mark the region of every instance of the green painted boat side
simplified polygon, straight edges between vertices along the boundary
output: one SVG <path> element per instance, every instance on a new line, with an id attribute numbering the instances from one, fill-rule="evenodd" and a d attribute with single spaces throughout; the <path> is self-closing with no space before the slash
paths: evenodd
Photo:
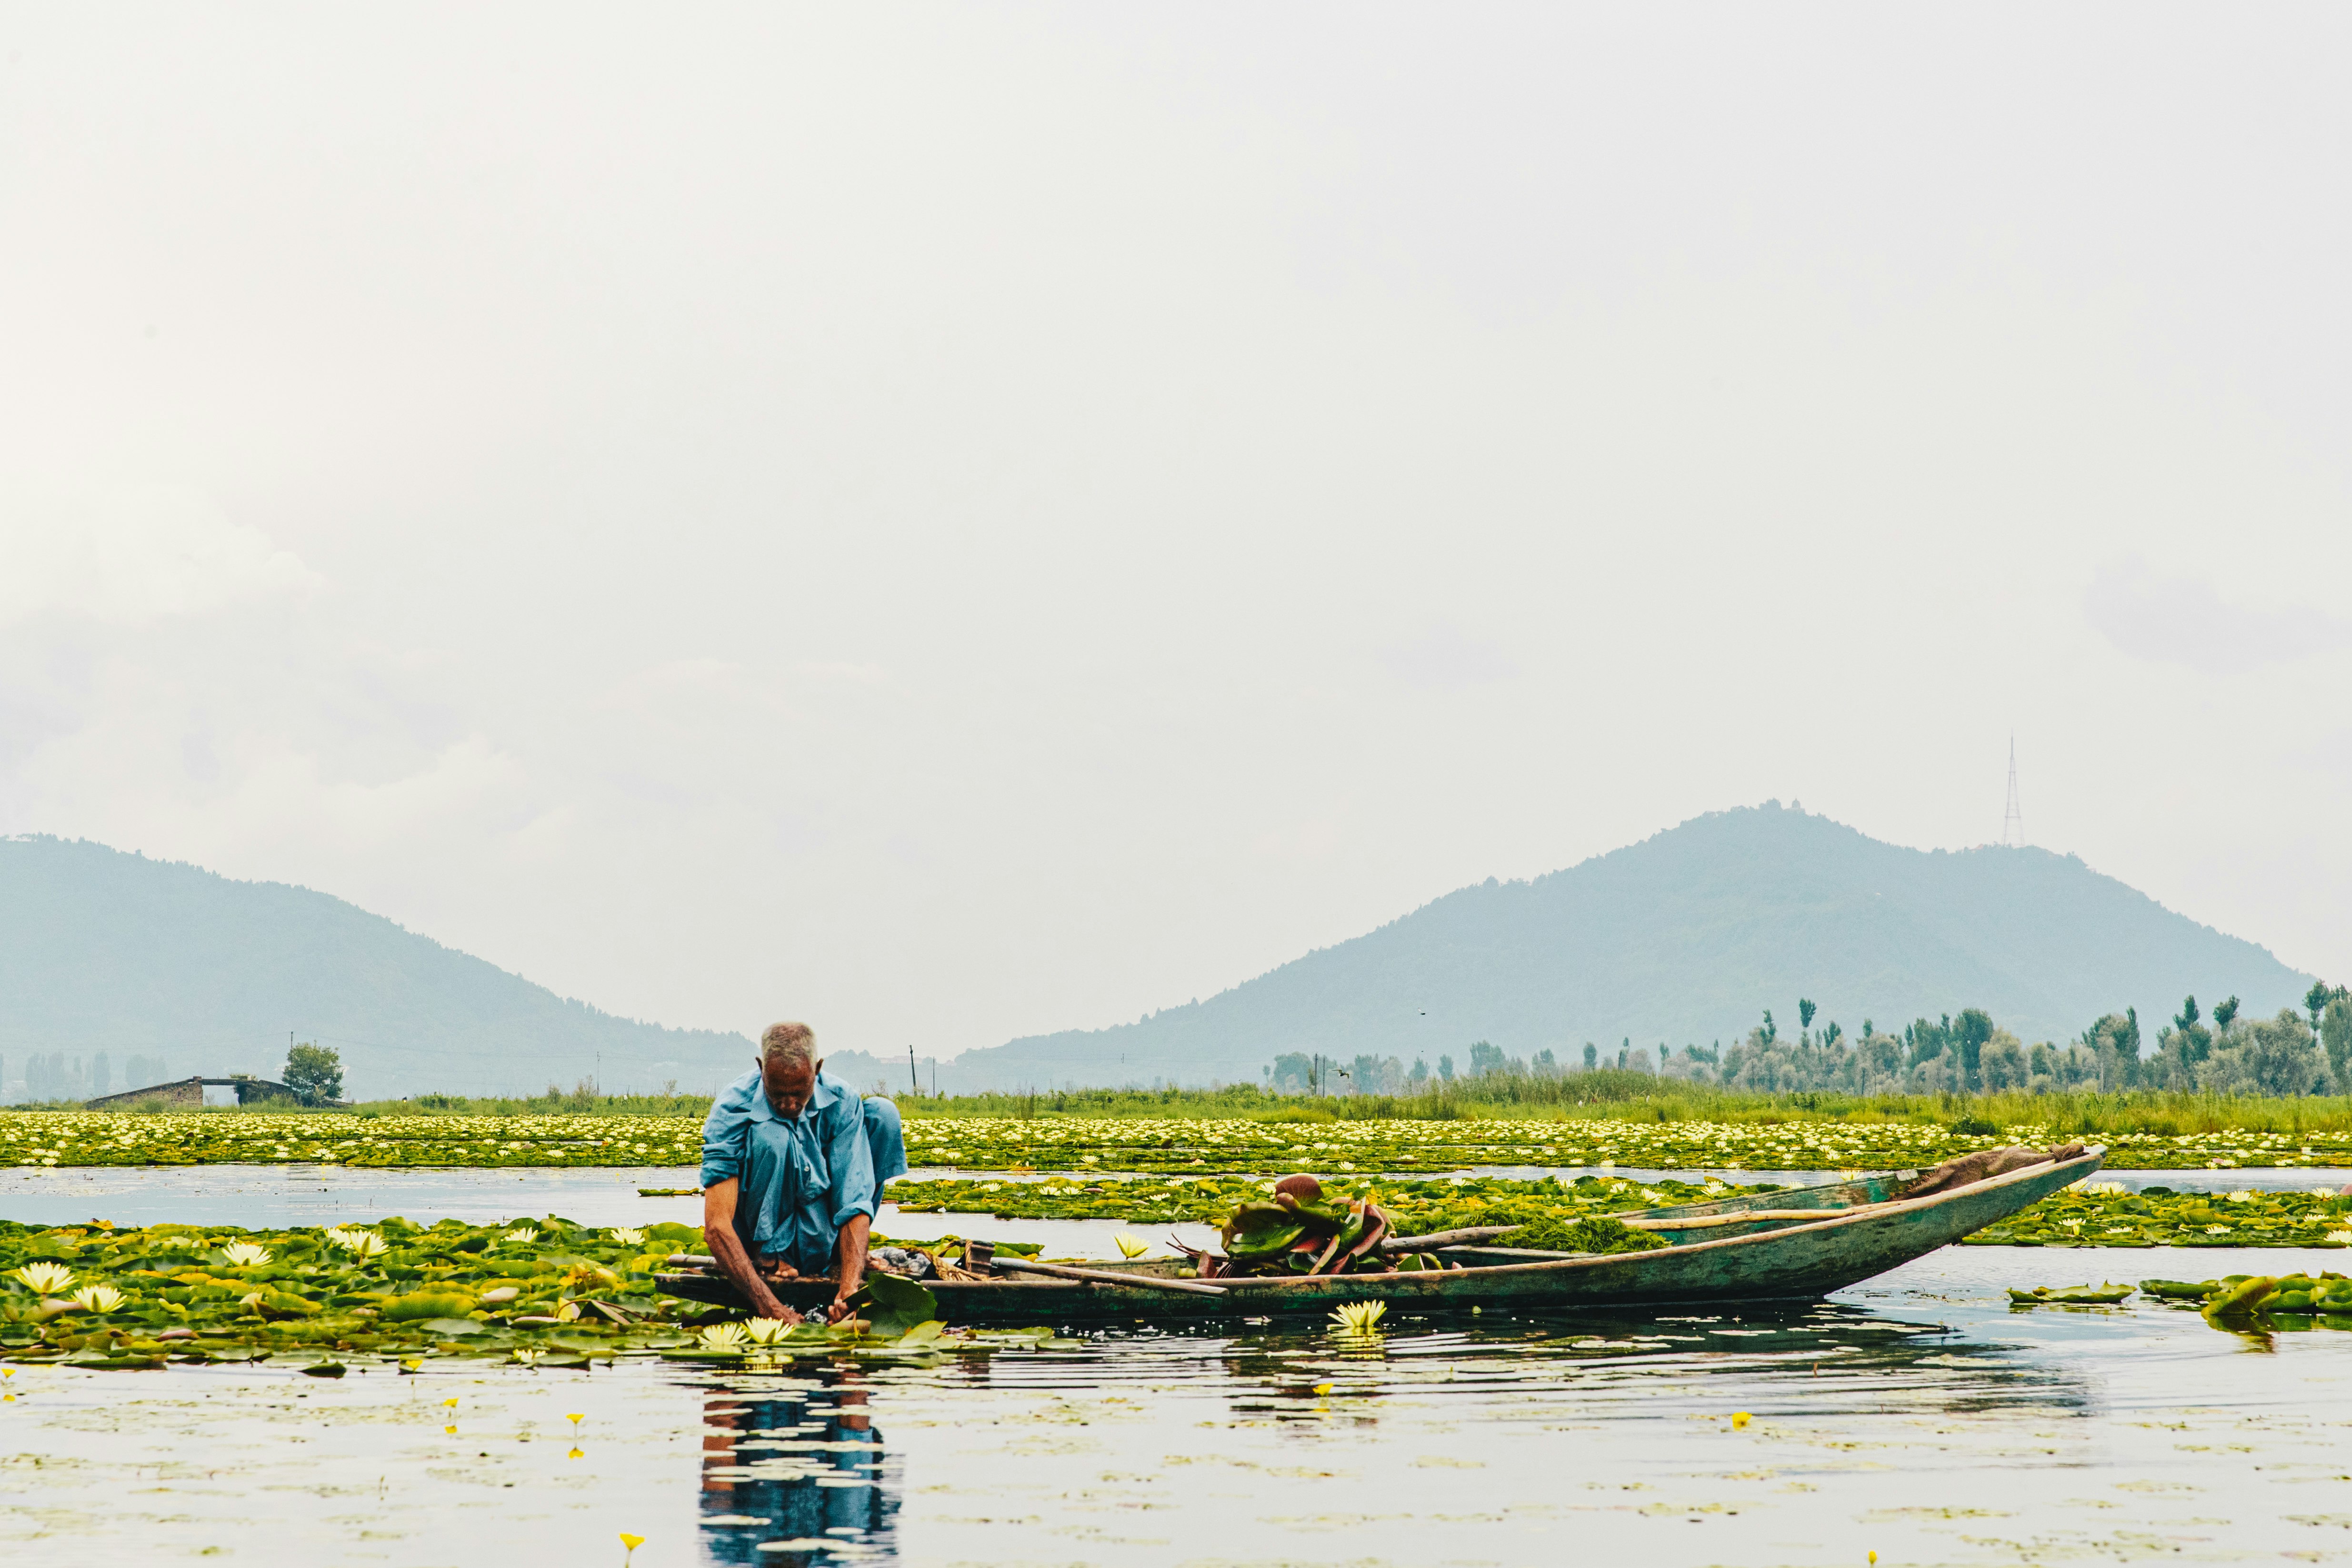
<path id="1" fill-rule="evenodd" d="M 1325 1313 L 1343 1302 L 1379 1300 L 1405 1310 L 1442 1311 L 1464 1308 L 1546 1310 L 1812 1299 L 1886 1271 L 1990 1225 L 2101 1168 L 2105 1149 L 2095 1148 L 2071 1162 L 2037 1166 L 1925 1198 L 1890 1202 L 1867 1196 L 1890 1177 L 1843 1185 L 1870 1207 L 1843 1213 L 1826 1207 L 1822 1220 L 1776 1222 L 1643 1252 L 1561 1258 L 1422 1272 L 1223 1280 L 1223 1297 L 1032 1277 L 1002 1281 L 929 1283 L 948 1322 L 974 1326 Z M 741 1298 L 722 1280 L 695 1280 L 671 1293 L 740 1309 Z M 777 1292 L 789 1306 L 814 1310 L 830 1300 L 830 1286 L 813 1281 L 788 1283 Z M 1182 1260 L 1136 1264 L 1098 1263 L 1087 1267 L 1114 1272 L 1189 1279 Z M 1783 1207 L 1790 1193 L 1763 1195 Z M 1829 1198 L 1827 1188 L 1801 1189 Z"/>

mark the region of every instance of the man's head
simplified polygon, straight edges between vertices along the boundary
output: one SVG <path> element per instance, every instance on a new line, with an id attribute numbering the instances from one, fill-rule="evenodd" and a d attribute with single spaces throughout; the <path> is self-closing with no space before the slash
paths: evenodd
<path id="1" fill-rule="evenodd" d="M 765 1095 L 772 1108 L 783 1117 L 797 1117 L 804 1108 L 813 1093 L 819 1061 L 814 1056 L 814 1031 L 803 1023 L 787 1021 L 772 1024 L 763 1034 L 761 1045 L 760 1065 Z"/>

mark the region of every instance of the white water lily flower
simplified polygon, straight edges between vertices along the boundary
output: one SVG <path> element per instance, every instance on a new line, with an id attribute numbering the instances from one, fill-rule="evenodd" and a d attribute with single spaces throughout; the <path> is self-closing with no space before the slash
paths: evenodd
<path id="1" fill-rule="evenodd" d="M 518 1346 L 511 1351 L 513 1361 L 526 1366 L 534 1366 L 544 1353 L 541 1350 L 525 1348 Z"/>
<path id="2" fill-rule="evenodd" d="M 257 1267 L 271 1262 L 272 1254 L 267 1248 L 249 1242 L 236 1242 L 223 1248 L 223 1255 L 226 1262 L 236 1267 Z"/>
<path id="3" fill-rule="evenodd" d="M 730 1322 L 709 1325 L 699 1330 L 698 1336 L 703 1348 L 716 1350 L 740 1349 L 750 1338 L 743 1323 Z"/>
<path id="4" fill-rule="evenodd" d="M 375 1232 L 357 1228 L 337 1228 L 326 1232 L 325 1239 L 332 1246 L 353 1254 L 356 1258 L 364 1259 L 379 1256 L 390 1250 L 389 1245 L 381 1235 Z"/>
<path id="5" fill-rule="evenodd" d="M 505 1232 L 502 1237 L 505 1241 L 518 1243 L 530 1243 L 538 1240 L 540 1233 L 535 1228 L 524 1226 Z"/>
<path id="6" fill-rule="evenodd" d="M 2206 1235 L 2218 1235 L 2228 1234 L 2231 1228 L 2225 1225 L 2210 1225 L 2204 1228 Z"/>
<path id="7" fill-rule="evenodd" d="M 37 1292 L 50 1294 L 62 1291 L 72 1282 L 71 1270 L 56 1262 L 36 1262 L 23 1266 L 15 1271 L 15 1277 Z"/>
<path id="8" fill-rule="evenodd" d="M 765 1318 L 755 1318 L 745 1321 L 741 1326 L 752 1343 L 762 1345 L 772 1345 L 788 1331 L 789 1325 L 780 1319 Z"/>
<path id="9" fill-rule="evenodd" d="M 628 1228 L 614 1228 L 609 1232 L 615 1241 L 629 1246 L 642 1245 L 646 1239 L 646 1233 L 643 1229 Z"/>
<path id="10" fill-rule="evenodd" d="M 1331 1321 L 1341 1333 L 1355 1335 L 1370 1335 L 1388 1308 L 1385 1301 L 1375 1301 L 1345 1303 L 1331 1314 Z"/>
<path id="11" fill-rule="evenodd" d="M 126 1298 L 121 1291 L 104 1284 L 85 1285 L 72 1292 L 71 1299 L 87 1311 L 100 1312 L 110 1312 L 121 1304 Z"/>
<path id="12" fill-rule="evenodd" d="M 2123 1183 L 2112 1181 L 2098 1182 L 2085 1182 L 2078 1184 L 2082 1191 L 2088 1195 L 2105 1196 L 2124 1196 L 2128 1190 Z"/>
<path id="13" fill-rule="evenodd" d="M 2260 1195 L 2252 1189 L 2242 1189 L 2225 1195 L 2230 1201 L 2242 1203 L 2254 1201 Z"/>

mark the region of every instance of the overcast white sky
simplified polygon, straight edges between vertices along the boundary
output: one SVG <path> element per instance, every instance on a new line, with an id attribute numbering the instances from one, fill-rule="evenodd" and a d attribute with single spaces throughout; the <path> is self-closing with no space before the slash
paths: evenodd
<path id="1" fill-rule="evenodd" d="M 1470 881 L 1543 873 L 1710 810 L 1779 796 L 1906 845 L 1996 839 L 2013 728 L 2029 835 L 2318 973 L 2352 978 L 2351 379 L 2352 16 L 2337 7 L 1348 5 L 1214 7 L 7 6 L 0 28 L 0 831 L 49 831 L 329 891 L 603 1008 L 734 1030 L 802 1015 L 830 1045 L 950 1052 L 1202 997 Z"/>

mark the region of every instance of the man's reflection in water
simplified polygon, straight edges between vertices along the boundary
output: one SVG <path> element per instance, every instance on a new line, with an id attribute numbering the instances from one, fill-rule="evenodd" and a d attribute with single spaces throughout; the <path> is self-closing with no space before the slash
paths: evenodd
<path id="1" fill-rule="evenodd" d="M 882 1439 L 865 1411 L 867 1396 L 851 1373 L 821 1388 L 768 1392 L 755 1387 L 740 1394 L 716 1389 L 706 1400 L 701 1510 L 705 1559 L 713 1563 L 803 1565 L 825 1560 L 827 1554 L 812 1546 L 800 1552 L 759 1551 L 762 1543 L 793 1540 L 882 1542 L 896 1508 L 879 1485 Z"/>

